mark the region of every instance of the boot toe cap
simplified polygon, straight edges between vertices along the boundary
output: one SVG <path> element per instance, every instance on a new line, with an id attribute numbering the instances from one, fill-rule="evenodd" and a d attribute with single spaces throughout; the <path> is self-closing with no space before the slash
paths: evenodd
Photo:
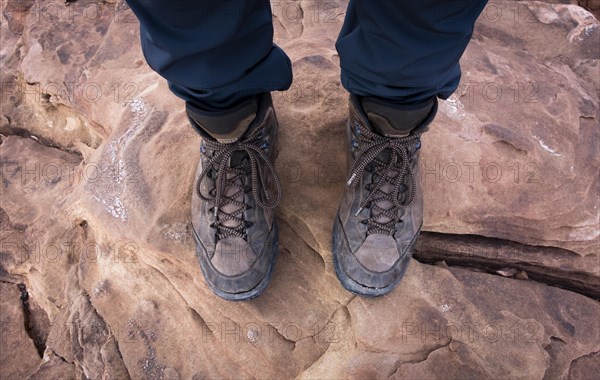
<path id="1" fill-rule="evenodd" d="M 399 242 L 392 236 L 375 234 L 367 236 L 365 240 L 353 254 L 348 242 L 340 222 L 334 232 L 334 256 L 338 277 L 346 289 L 361 295 L 372 296 L 378 296 L 386 294 L 394 288 L 402 278 L 410 262 L 418 234 L 407 242 Z"/>
<path id="2" fill-rule="evenodd" d="M 246 240 L 236 237 L 229 237 L 219 240 L 216 245 L 214 253 L 210 255 L 201 243 L 197 241 L 197 253 L 205 279 L 213 291 L 222 298 L 233 300 L 241 300 L 253 298 L 261 293 L 269 282 L 278 248 L 278 237 L 277 228 L 272 228 L 266 240 L 261 243 L 249 244 Z"/>
<path id="3" fill-rule="evenodd" d="M 355 254 L 357 260 L 364 268 L 370 272 L 378 273 L 382 273 L 392 269 L 400 257 L 396 243 L 396 242 L 391 236 L 376 234 L 368 236 Z"/>
<path id="4" fill-rule="evenodd" d="M 226 276 L 239 276 L 251 270 L 252 266 L 257 259 L 257 255 L 250 246 L 244 239 L 237 237 L 228 237 L 217 242 L 214 255 L 211 259 L 211 263 L 217 271 Z"/>

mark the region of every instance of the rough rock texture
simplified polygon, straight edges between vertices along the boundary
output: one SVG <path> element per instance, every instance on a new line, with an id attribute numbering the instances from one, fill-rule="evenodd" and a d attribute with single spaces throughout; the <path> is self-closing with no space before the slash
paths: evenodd
<path id="1" fill-rule="evenodd" d="M 572 4 L 577 4 L 589 11 L 598 19 L 600 16 L 600 0 L 544 0 L 549 3 Z"/>
<path id="2" fill-rule="evenodd" d="M 215 297 L 202 280 L 189 229 L 189 203 L 198 151 L 198 137 L 187 124 L 182 102 L 170 94 L 165 83 L 145 65 L 138 44 L 138 23 L 123 4 L 25 1 L 3 3 L 0 51 L 2 91 L 0 236 L 1 378 L 146 378 L 150 379 L 251 378 L 590 378 L 597 373 L 600 353 L 599 299 L 598 212 L 600 54 L 596 42 L 600 33 L 599 22 L 579 6 L 538 2 L 492 1 L 481 18 L 462 62 L 464 74 L 459 92 L 441 106 L 439 117 L 424 138 L 425 200 L 425 233 L 419 245 L 418 259 L 435 265 L 413 261 L 400 288 L 381 299 L 358 299 L 342 289 L 333 272 L 330 247 L 331 222 L 345 181 L 343 142 L 347 96 L 339 83 L 339 61 L 333 46 L 344 15 L 345 1 L 273 1 L 277 40 L 294 62 L 295 82 L 288 92 L 273 94 L 280 121 L 282 150 L 277 165 L 284 185 L 284 200 L 279 210 L 281 249 L 272 284 L 263 296 L 250 302 L 228 303 Z"/>
<path id="3" fill-rule="evenodd" d="M 2 341 L 0 345 L 0 366 L 3 378 L 24 378 L 31 374 L 36 370 L 39 359 L 33 340 L 27 335 L 24 328 L 26 324 L 26 317 L 20 301 L 22 295 L 17 286 L 0 281 L 0 310 L 2 310 Z"/>
<path id="4" fill-rule="evenodd" d="M 599 138 L 598 69 L 598 46 L 592 42 L 600 39 L 598 21 L 589 13 L 578 7 L 535 2 L 531 4 L 518 3 L 517 11 L 509 17 L 503 13 L 498 20 L 486 13 L 462 62 L 464 73 L 461 88 L 449 101 L 442 104 L 442 114 L 437 124 L 425 138 L 425 182 L 430 191 L 426 192 L 426 229 L 439 232 L 475 234 L 512 240 L 532 245 L 554 246 L 574 251 L 582 256 L 592 255 L 598 261 L 599 235 L 598 223 L 599 159 L 598 145 L 591 143 Z M 541 31 L 532 36 L 531 25 L 537 25 Z M 550 50 L 547 41 L 554 42 Z M 443 150 L 438 146 L 443 140 Z"/>

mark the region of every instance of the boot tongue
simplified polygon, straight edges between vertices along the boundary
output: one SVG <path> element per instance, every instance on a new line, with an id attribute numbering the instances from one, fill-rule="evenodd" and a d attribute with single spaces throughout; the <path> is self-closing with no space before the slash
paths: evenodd
<path id="1" fill-rule="evenodd" d="M 236 151 L 234 152 L 233 152 L 230 159 L 229 164 L 230 167 L 236 167 L 242 164 L 243 159 L 249 156 L 248 155 L 245 151 Z"/>
<path id="2" fill-rule="evenodd" d="M 258 111 L 258 99 L 254 97 L 229 110 L 213 112 L 204 111 L 188 103 L 186 105 L 186 109 L 189 116 L 195 126 L 221 143 L 232 143 L 237 141 L 242 137 L 254 120 Z"/>
<path id="3" fill-rule="evenodd" d="M 411 131 L 420 125 L 426 118 L 429 114 L 434 104 L 434 97 L 423 103 L 411 105 L 394 104 L 396 103 L 384 99 L 372 97 L 365 97 L 361 99 L 361 105 L 371 124 L 374 132 L 389 138 L 398 138 L 410 135 Z M 376 218 L 377 222 L 385 224 L 394 220 L 378 211 L 372 210 L 371 216 Z M 385 163 L 390 163 L 392 153 L 391 149 L 386 149 L 378 155 L 377 159 Z M 390 210 L 395 204 L 388 199 L 379 199 L 376 203 L 381 209 Z M 394 187 L 391 182 L 386 182 L 378 189 L 387 194 L 392 194 Z M 386 174 L 392 179 L 399 175 L 398 171 L 393 170 Z"/>
<path id="4" fill-rule="evenodd" d="M 257 98 L 252 98 L 231 109 L 224 111 L 211 112 L 197 108 L 187 102 L 186 107 L 187 113 L 193 126 L 203 135 L 207 134 L 219 142 L 225 144 L 233 143 L 237 141 L 248 131 L 258 112 L 258 102 Z M 234 180 L 224 191 L 224 196 L 231 198 L 239 204 L 244 204 L 244 195 L 242 191 L 236 196 L 239 191 L 244 185 L 241 177 L 228 168 L 238 167 L 248 155 L 245 151 L 234 151 L 230 157 L 227 170 L 225 174 L 228 181 Z M 225 213 L 232 215 L 242 208 L 236 204 L 230 202 L 220 206 L 220 210 Z M 240 226 L 241 222 L 231 219 L 226 219 L 221 221 L 222 225 L 231 228 L 236 228 Z"/>
<path id="5" fill-rule="evenodd" d="M 408 105 L 404 104 L 397 104 L 392 101 L 380 98 L 372 97 L 363 97 L 361 100 L 361 105 L 364 111 L 372 125 L 375 132 L 387 137 L 396 138 L 408 136 L 413 129 L 419 126 L 424 119 L 429 115 L 434 103 L 434 97 L 422 103 Z"/>

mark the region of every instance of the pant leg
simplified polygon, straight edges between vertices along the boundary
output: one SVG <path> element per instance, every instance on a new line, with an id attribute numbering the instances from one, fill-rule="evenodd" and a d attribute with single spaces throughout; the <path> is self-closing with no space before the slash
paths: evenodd
<path id="1" fill-rule="evenodd" d="M 149 66 L 166 79 L 172 91 L 178 96 L 197 107 L 208 110 L 228 109 L 250 97 L 261 93 L 290 88 L 292 79 L 291 62 L 284 52 L 273 43 L 273 32 L 271 8 L 269 0 L 126 0 L 140 21 L 140 33 L 143 52 Z"/>
<path id="2" fill-rule="evenodd" d="M 456 90 L 461 76 L 459 61 L 471 37 L 474 24 L 488 0 L 350 0 L 346 17 L 336 45 L 340 57 L 342 73 L 341 75 L 342 85 L 351 93 L 363 96 L 376 96 L 407 104 L 418 103 L 435 96 L 446 99 Z"/>

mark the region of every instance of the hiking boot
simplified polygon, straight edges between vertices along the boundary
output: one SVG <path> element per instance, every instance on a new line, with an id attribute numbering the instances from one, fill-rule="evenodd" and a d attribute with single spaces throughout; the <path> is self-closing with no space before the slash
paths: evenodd
<path id="1" fill-rule="evenodd" d="M 379 296 L 390 292 L 402 278 L 409 264 L 423 221 L 423 200 L 420 179 L 419 154 L 421 145 L 420 138 L 437 113 L 437 98 L 433 98 L 427 102 L 412 106 L 395 105 L 382 99 L 350 95 L 350 112 L 347 130 L 349 148 L 349 179 L 334 223 L 333 236 L 333 255 L 336 274 L 344 287 L 355 294 L 367 296 Z"/>
<path id="2" fill-rule="evenodd" d="M 206 113 L 188 105 L 187 111 L 190 121 L 202 137 L 200 147 L 201 156 L 197 172 L 197 180 L 192 197 L 192 224 L 198 258 L 206 281 L 215 294 L 227 300 L 247 300 L 259 296 L 270 281 L 278 248 L 278 233 L 274 209 L 281 199 L 281 186 L 273 165 L 276 157 L 277 120 L 269 93 L 247 101 L 231 110 L 219 113 Z"/>

